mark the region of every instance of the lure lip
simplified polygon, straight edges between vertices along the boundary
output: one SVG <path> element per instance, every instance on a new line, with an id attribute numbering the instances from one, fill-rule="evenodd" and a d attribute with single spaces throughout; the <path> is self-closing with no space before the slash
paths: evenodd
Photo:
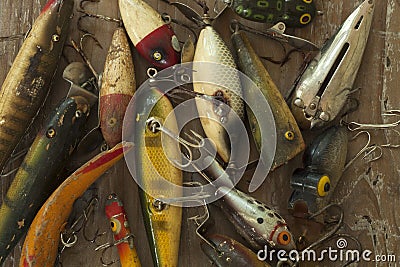
<path id="1" fill-rule="evenodd" d="M 333 120 L 338 116 L 348 98 L 348 95 L 355 80 L 363 55 L 367 43 L 372 21 L 375 5 L 374 1 L 370 0 L 366 0 L 357 7 L 343 23 L 333 37 L 327 41 L 319 53 L 312 61 L 302 75 L 296 85 L 291 105 L 294 114 L 299 123 L 311 129 L 320 127 Z"/>

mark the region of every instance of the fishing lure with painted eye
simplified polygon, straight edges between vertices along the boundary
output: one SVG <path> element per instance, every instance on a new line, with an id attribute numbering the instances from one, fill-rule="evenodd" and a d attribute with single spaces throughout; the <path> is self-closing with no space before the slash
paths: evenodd
<path id="1" fill-rule="evenodd" d="M 83 128 L 86 123 L 90 108 L 90 105 L 86 98 L 79 96 L 72 96 L 64 100 L 56 110 L 54 114 L 38 134 L 30 148 L 17 173 L 11 185 L 8 190 L 0 209 L 0 215 L 2 219 L 0 221 L 0 262 L 2 263 L 10 252 L 26 232 L 41 206 L 62 181 L 58 178 L 58 174 L 62 169 L 81 137 Z"/>
<path id="2" fill-rule="evenodd" d="M 255 250 L 263 249 L 265 245 L 276 248 L 287 250 L 295 249 L 295 243 L 292 235 L 284 219 L 275 211 L 265 204 L 237 189 L 223 185 L 217 188 L 215 194 L 223 196 L 217 203 L 238 232 Z M 213 180 L 217 179 L 224 179 L 228 186 L 230 179 L 220 174 L 226 174 L 221 166 L 212 157 L 207 156 L 204 161 L 212 163 L 203 170 L 204 174 Z"/>
<path id="3" fill-rule="evenodd" d="M 274 117 L 277 136 L 277 142 L 274 160 L 271 169 L 272 170 L 284 164 L 305 149 L 305 144 L 301 133 L 296 121 L 280 92 L 261 61 L 256 54 L 247 37 L 243 31 L 237 31 L 232 34 L 232 42 L 237 56 L 239 68 L 254 82 L 261 91 L 270 106 Z M 257 105 L 256 96 L 252 94 L 247 90 L 243 90 L 248 104 L 247 109 L 247 115 L 252 134 L 259 152 L 268 147 L 262 146 L 261 131 L 259 124 L 251 109 L 265 109 L 265 106 Z"/>
<path id="4" fill-rule="evenodd" d="M 128 41 L 125 32 L 123 28 L 117 28 L 114 33 L 111 45 L 109 49 L 105 64 L 100 91 L 99 114 L 101 132 L 109 148 L 114 146 L 122 141 L 122 124 L 126 109 L 136 89 L 136 85 L 133 61 Z"/>
<path id="5" fill-rule="evenodd" d="M 133 242 L 134 238 L 130 231 L 126 213 L 122 203 L 119 199 L 116 194 L 110 194 L 106 200 L 105 211 L 107 217 L 110 221 L 111 230 L 114 234 L 115 243 L 118 249 L 120 260 L 122 267 L 140 267 L 141 265 Z"/>
<path id="6" fill-rule="evenodd" d="M 65 180 L 50 196 L 40 209 L 32 223 L 26 236 L 22 249 L 19 266 L 32 267 L 54 266 L 57 257 L 58 247 L 60 240 L 60 234 L 65 226 L 69 216 L 72 211 L 75 200 L 85 193 L 88 187 L 124 156 L 124 152 L 127 152 L 133 148 L 133 143 L 123 142 L 110 149 L 99 154 L 90 160 L 78 169 Z"/>
<path id="7" fill-rule="evenodd" d="M 16 57 L 10 70 L 0 90 L 0 171 L 9 159 L 13 151 L 43 104 L 50 89 L 50 85 L 58 65 L 64 44 L 68 34 L 69 25 L 73 9 L 74 0 L 49 0 L 39 16 L 36 20 Z"/>
<path id="8" fill-rule="evenodd" d="M 340 27 L 336 33 L 324 45 L 320 51 L 308 65 L 304 72 L 298 78 L 292 89 L 293 91 L 290 103 L 291 109 L 300 127 L 304 129 L 323 127 L 336 118 L 342 111 L 348 99 L 352 89 L 366 46 L 372 22 L 375 5 L 374 0 L 365 0 L 358 8 L 353 11 Z"/>
<path id="9" fill-rule="evenodd" d="M 289 201 L 289 209 L 295 209 L 295 204 L 303 202 L 307 207 L 307 209 L 311 214 L 325 207 L 329 202 L 329 192 L 333 191 L 343 173 L 347 152 L 348 137 L 346 128 L 341 126 L 335 126 L 324 131 L 321 135 L 317 136 L 304 153 L 303 160 L 305 168 L 296 170 L 291 179 L 291 185 L 294 190 Z"/>
<path id="10" fill-rule="evenodd" d="M 223 235 L 217 234 L 213 234 L 211 235 L 207 235 L 207 240 L 213 244 L 215 248 L 204 242 L 201 243 L 201 247 L 203 251 L 215 265 L 215 266 L 220 267 L 249 266 L 247 267 L 270 267 L 269 264 L 258 259 L 257 255 L 247 247 L 235 240 L 229 237 Z"/>
<path id="11" fill-rule="evenodd" d="M 303 27 L 309 24 L 313 19 L 317 13 L 313 0 L 225 0 L 224 2 L 230 6 L 234 12 L 243 18 L 251 21 L 275 24 L 282 21 L 287 27 L 294 28 Z"/>
<path id="12" fill-rule="evenodd" d="M 132 42 L 140 54 L 149 62 L 155 66 L 162 69 L 178 64 L 180 59 L 179 55 L 181 48 L 178 40 L 170 25 L 165 23 L 161 17 L 162 16 L 143 0 L 119 0 L 119 8 L 125 28 Z"/>

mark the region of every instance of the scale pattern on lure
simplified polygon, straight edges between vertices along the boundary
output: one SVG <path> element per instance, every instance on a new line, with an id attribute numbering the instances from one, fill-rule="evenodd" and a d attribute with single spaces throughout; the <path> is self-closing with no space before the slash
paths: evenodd
<path id="1" fill-rule="evenodd" d="M 119 253 L 120 261 L 122 267 L 140 267 L 141 265 L 133 242 L 134 238 L 130 231 L 126 213 L 123 204 L 116 194 L 110 194 L 107 199 L 105 207 L 105 212 L 107 217 L 110 221 L 111 230 L 112 230 L 116 244 Z"/>
<path id="2" fill-rule="evenodd" d="M 197 107 L 205 133 L 211 139 L 215 142 L 219 154 L 224 161 L 228 162 L 230 155 L 230 147 L 228 137 L 222 125 L 223 124 L 229 129 L 229 124 L 235 123 L 235 119 L 232 115 L 232 112 L 219 105 L 224 102 L 238 115 L 240 119 L 244 119 L 244 105 L 242 99 L 242 90 L 240 80 L 233 57 L 227 46 L 215 30 L 211 26 L 207 26 L 201 31 L 195 53 L 193 66 L 196 71 L 193 74 L 193 83 L 194 91 L 210 96 L 217 96 L 221 101 L 200 98 L 196 98 Z M 203 62 L 210 62 L 216 64 L 202 65 L 200 64 Z M 207 81 L 207 83 L 197 82 L 199 81 Z"/>
<path id="3" fill-rule="evenodd" d="M 49 0 L 37 19 L 18 53 L 8 74 L 0 90 L 0 171 L 1 171 L 28 127 L 42 105 L 49 91 L 52 79 L 58 65 L 66 37 L 73 8 L 73 0 Z"/>
<path id="4" fill-rule="evenodd" d="M 143 190 L 140 191 L 141 204 L 145 225 L 153 259 L 154 265 L 159 267 L 163 266 L 174 267 L 178 266 L 178 261 L 182 215 L 182 208 L 161 202 L 158 198 L 175 198 L 182 195 L 181 188 L 169 190 L 165 190 L 160 183 L 168 181 L 176 185 L 182 185 L 182 171 L 171 164 L 167 156 L 176 159 L 181 158 L 178 144 L 173 139 L 167 138 L 161 138 L 161 131 L 154 132 L 147 126 L 144 132 L 137 130 L 134 137 L 136 146 L 135 154 L 136 166 L 136 175 L 143 185 Z M 157 119 L 164 127 L 169 129 L 174 132 L 178 132 L 176 119 L 173 113 L 173 108 L 167 97 L 162 95 L 157 89 L 151 87 L 150 95 L 145 102 L 135 103 L 137 104 L 135 108 L 137 112 L 134 116 L 138 120 L 148 120 L 141 113 L 145 105 L 160 98 L 150 113 L 150 117 Z"/>
<path id="5" fill-rule="evenodd" d="M 313 0 L 234 0 L 230 1 L 228 0 L 233 10 L 240 16 L 248 20 L 273 24 L 280 22 L 284 22 L 287 27 L 303 27 L 309 24 L 316 15 L 316 8 Z"/>

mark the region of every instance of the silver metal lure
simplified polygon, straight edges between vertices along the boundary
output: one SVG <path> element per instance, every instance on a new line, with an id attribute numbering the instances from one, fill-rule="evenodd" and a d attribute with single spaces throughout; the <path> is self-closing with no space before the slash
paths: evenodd
<path id="1" fill-rule="evenodd" d="M 287 250 L 295 249 L 295 243 L 292 235 L 289 230 L 285 221 L 278 213 L 263 203 L 252 197 L 236 189 L 231 189 L 223 186 L 218 188 L 216 193 L 224 195 L 220 202 L 221 208 L 240 234 L 249 242 L 254 249 L 262 249 L 266 245 L 276 248 Z"/>
<path id="2" fill-rule="evenodd" d="M 365 0 L 345 21 L 334 36 L 326 42 L 321 50 L 309 65 L 293 88 L 294 92 L 291 101 L 291 109 L 296 119 L 302 128 L 307 128 L 320 127 L 335 119 L 342 109 L 347 101 L 357 74 L 367 42 L 371 26 L 375 4 L 373 0 Z"/>

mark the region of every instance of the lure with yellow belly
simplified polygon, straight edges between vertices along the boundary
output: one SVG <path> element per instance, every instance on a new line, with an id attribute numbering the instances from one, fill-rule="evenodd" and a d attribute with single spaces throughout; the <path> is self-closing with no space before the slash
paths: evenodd
<path id="1" fill-rule="evenodd" d="M 160 267 L 174 267 L 178 266 L 178 259 L 181 227 L 182 215 L 182 208 L 180 207 L 163 203 L 160 199 L 174 198 L 182 195 L 181 189 L 167 189 L 159 185 L 164 181 L 168 181 L 176 185 L 182 185 L 182 171 L 172 165 L 166 155 L 173 156 L 175 160 L 180 156 L 179 147 L 175 140 L 167 138 L 161 138 L 161 131 L 154 132 L 147 126 L 144 131 L 140 130 L 135 133 L 135 144 L 137 144 L 135 152 L 136 172 L 136 176 L 141 182 L 144 187 L 140 191 L 142 209 L 148 237 L 153 258 L 154 265 Z M 138 104 L 136 108 L 137 113 L 133 116 L 139 120 L 147 120 L 146 116 L 141 116 L 142 105 L 160 98 L 152 110 L 149 116 L 156 119 L 161 123 L 163 127 L 167 128 L 173 132 L 177 133 L 177 123 L 173 112 L 173 108 L 167 97 L 162 95 L 157 89 L 151 88 L 148 100 Z M 168 115 L 171 117 L 166 121 Z"/>

